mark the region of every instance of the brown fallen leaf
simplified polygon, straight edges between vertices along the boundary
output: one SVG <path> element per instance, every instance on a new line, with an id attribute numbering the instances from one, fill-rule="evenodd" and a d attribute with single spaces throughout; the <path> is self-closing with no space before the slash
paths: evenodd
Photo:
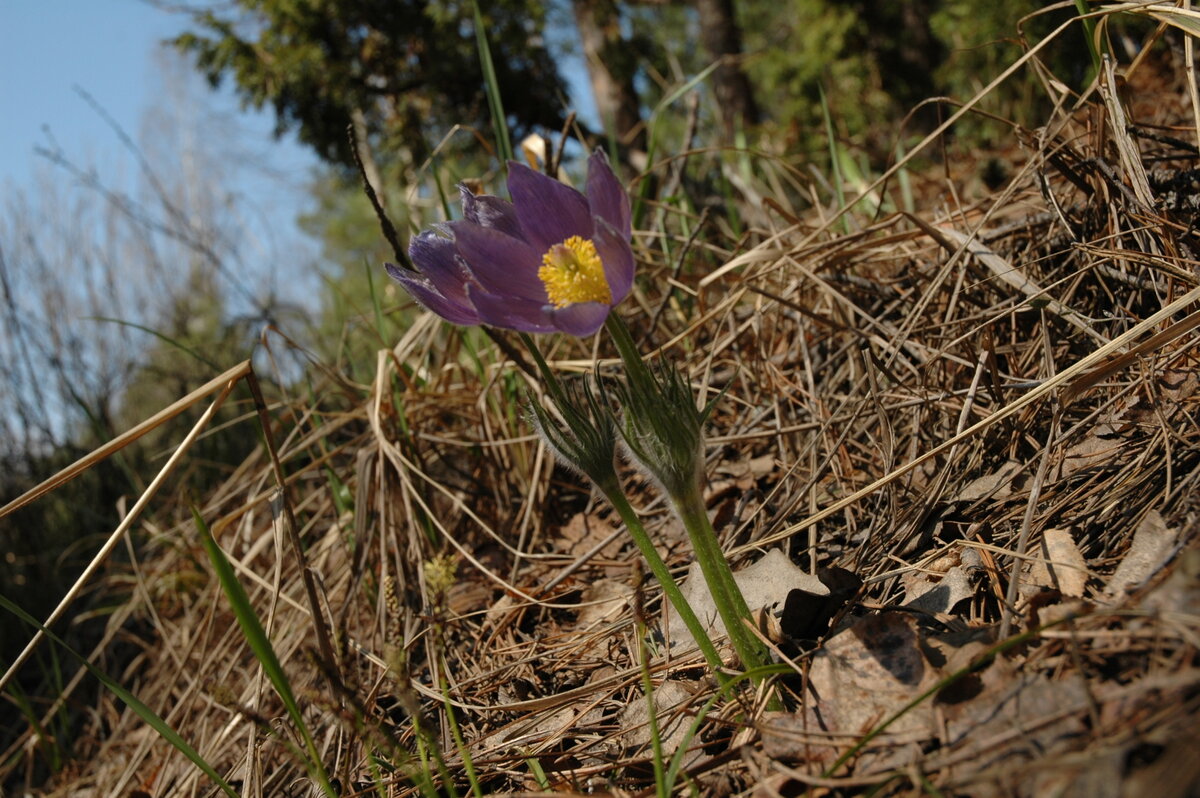
<path id="1" fill-rule="evenodd" d="M 1200 617 L 1200 549 L 1193 548 L 1182 553 L 1169 577 L 1156 587 L 1145 599 L 1145 607 L 1162 612 L 1170 612 Z"/>
<path id="2" fill-rule="evenodd" d="M 953 501 L 968 502 L 973 502 L 986 497 L 996 500 L 1007 498 L 1012 493 L 1012 480 L 1022 469 L 1022 464 L 1015 461 L 1009 461 L 993 472 L 980 477 L 968 483 L 953 497 Z"/>
<path id="3" fill-rule="evenodd" d="M 664 753 L 672 756 L 683 743 L 694 713 L 687 708 L 696 700 L 702 684 L 689 680 L 669 679 L 662 682 L 654 691 L 654 705 L 658 729 Z M 649 715 L 649 702 L 641 694 L 620 713 L 618 727 L 627 730 L 617 736 L 627 749 L 636 749 L 648 745 L 651 739 L 648 721 Z M 683 767 L 690 767 L 706 755 L 696 738 L 690 744 L 696 748 L 684 756 Z"/>
<path id="4" fill-rule="evenodd" d="M 1086 562 L 1075 543 L 1069 530 L 1053 528 L 1043 531 L 1044 550 L 1042 554 L 1047 561 L 1034 561 L 1027 578 L 1031 584 L 1041 587 L 1058 589 L 1065 596 L 1080 598 L 1084 596 L 1089 574 Z"/>
<path id="5" fill-rule="evenodd" d="M 615 620 L 627 611 L 626 609 L 634 590 L 626 582 L 609 579 L 600 579 L 589 584 L 583 589 L 580 600 L 580 609 L 576 618 L 576 622 L 582 630 L 595 623 Z"/>
<path id="6" fill-rule="evenodd" d="M 902 612 L 886 612 L 863 619 L 828 640 L 813 656 L 809 676 L 810 702 L 803 712 L 771 714 L 762 723 L 764 752 L 775 759 L 829 762 L 856 739 L 893 716 L 937 680 L 938 675 L 925 658 L 914 618 Z M 927 701 L 898 717 L 862 756 L 871 759 L 871 768 L 902 767 L 920 752 L 901 744 L 929 739 L 935 733 L 933 700 Z"/>
<path id="7" fill-rule="evenodd" d="M 923 573 L 913 573 L 905 581 L 906 594 L 902 606 L 931 614 L 948 613 L 957 603 L 974 595 L 975 591 L 968 572 L 961 564 L 951 568 L 939 578 L 935 579 L 930 575 Z"/>
<path id="8" fill-rule="evenodd" d="M 964 700 L 952 702 L 939 699 L 938 703 L 944 723 L 941 750 L 968 769 L 963 782 L 970 787 L 961 794 L 988 796 L 1035 794 L 1025 789 L 1033 775 L 1022 765 L 1082 733 L 1085 728 L 1081 716 L 1088 703 L 1086 691 L 1079 679 L 1054 681 L 1041 674 L 1024 672 L 1008 665 L 998 663 L 982 672 L 980 691 Z M 968 773 L 982 774 L 979 781 L 974 781 Z"/>
<path id="9" fill-rule="evenodd" d="M 724 462 L 717 466 L 712 479 L 705 486 L 705 499 L 708 504 L 723 497 L 739 498 L 755 487 L 757 480 L 773 472 L 777 467 L 774 455 L 767 455 L 749 459 L 741 459 Z"/>
<path id="10" fill-rule="evenodd" d="M 1058 477 L 1064 479 L 1088 468 L 1101 467 L 1114 463 L 1121 449 L 1126 443 L 1124 439 L 1104 437 L 1094 433 L 1089 433 L 1082 440 L 1068 448 L 1063 457 Z"/>
<path id="11" fill-rule="evenodd" d="M 570 554 L 580 555 L 607 541 L 600 551 L 600 555 L 606 558 L 614 558 L 619 554 L 626 541 L 625 535 L 614 534 L 617 528 L 594 515 L 580 512 L 571 517 L 559 531 L 555 542 L 557 547 Z"/>
<path id="12" fill-rule="evenodd" d="M 1168 529 L 1161 515 L 1153 509 L 1145 516 L 1135 532 L 1128 552 L 1109 580 L 1105 593 L 1110 600 L 1120 600 L 1131 590 L 1141 585 L 1157 572 L 1168 561 L 1175 549 L 1176 531 Z"/>

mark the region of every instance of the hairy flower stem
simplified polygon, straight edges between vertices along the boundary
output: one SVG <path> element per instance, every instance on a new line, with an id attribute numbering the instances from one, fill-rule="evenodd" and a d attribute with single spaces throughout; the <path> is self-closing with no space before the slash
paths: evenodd
<path id="1" fill-rule="evenodd" d="M 730 679 L 722 670 L 723 664 L 717 651 L 708 634 L 677 585 L 631 505 L 618 484 L 608 486 L 596 484 L 618 513 L 653 574 L 661 585 L 666 596 L 696 642 L 701 652 L 719 683 L 723 685 Z"/>
<path id="2" fill-rule="evenodd" d="M 706 583 L 735 650 L 742 662 L 743 669 L 748 670 L 760 667 L 768 661 L 761 641 L 751 632 L 745 623 L 751 620 L 751 614 L 726 558 L 710 521 L 698 486 L 687 495 L 675 495 L 668 497 L 687 532 Z"/>
<path id="3" fill-rule="evenodd" d="M 671 421 L 664 423 L 652 418 L 632 418 L 625 428 L 636 427 L 633 433 L 626 432 L 626 445 L 643 468 L 658 481 L 687 532 L 707 586 L 735 650 L 747 671 L 766 663 L 766 653 L 762 644 L 746 625 L 751 616 L 708 517 L 701 490 L 703 474 L 703 444 L 702 427 L 707 414 L 696 410 L 694 397 L 680 395 L 667 389 L 679 383 L 663 382 L 655 378 L 638 351 L 627 328 L 616 314 L 610 314 L 605 324 L 625 365 L 630 403 L 623 408 L 625 413 L 656 415 Z M 632 441 L 629 434 L 654 437 L 649 445 Z M 639 450 L 643 453 L 656 453 L 661 459 L 655 463 L 639 457 Z M 681 434 L 689 426 L 691 435 Z"/>

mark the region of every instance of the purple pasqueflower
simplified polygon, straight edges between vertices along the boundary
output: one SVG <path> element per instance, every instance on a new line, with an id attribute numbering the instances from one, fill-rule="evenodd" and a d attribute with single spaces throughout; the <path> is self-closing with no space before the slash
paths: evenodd
<path id="1" fill-rule="evenodd" d="M 464 219 L 433 226 L 410 239 L 409 255 L 418 273 L 386 263 L 388 274 L 399 282 L 420 304 L 452 323 L 463 325 L 483 324 L 530 333 L 563 332 L 582 338 L 598 331 L 613 307 L 628 295 L 633 282 L 634 260 L 631 245 L 631 216 L 629 198 L 599 149 L 589 159 L 585 194 L 516 162 L 510 162 L 507 183 L 512 202 L 490 195 L 477 195 L 460 186 Z"/>

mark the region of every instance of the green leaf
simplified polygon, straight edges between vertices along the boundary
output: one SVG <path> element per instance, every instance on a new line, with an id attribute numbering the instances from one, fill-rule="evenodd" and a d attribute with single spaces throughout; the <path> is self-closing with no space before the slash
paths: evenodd
<path id="1" fill-rule="evenodd" d="M 480 64 L 484 75 L 486 92 L 499 154 L 503 162 L 513 159 L 513 150 L 507 126 L 507 121 L 503 107 L 499 83 L 492 59 L 483 17 L 478 2 L 474 2 L 473 7 L 475 30 Z"/>

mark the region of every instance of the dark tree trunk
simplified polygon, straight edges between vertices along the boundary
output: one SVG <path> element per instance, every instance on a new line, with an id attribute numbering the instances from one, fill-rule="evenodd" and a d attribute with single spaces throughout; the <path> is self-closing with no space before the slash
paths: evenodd
<path id="1" fill-rule="evenodd" d="M 591 84 L 601 124 L 606 132 L 615 136 L 620 147 L 644 151 L 646 146 L 645 133 L 633 80 L 637 66 L 635 53 L 621 35 L 619 12 L 614 0 L 573 0 L 573 8 Z"/>
<path id="2" fill-rule="evenodd" d="M 742 53 L 741 32 L 736 22 L 733 0 L 696 0 L 701 41 L 712 61 L 721 61 L 711 77 L 727 141 L 732 139 L 737 127 L 756 123 L 759 119 L 759 113 L 751 85 L 738 60 Z"/>

